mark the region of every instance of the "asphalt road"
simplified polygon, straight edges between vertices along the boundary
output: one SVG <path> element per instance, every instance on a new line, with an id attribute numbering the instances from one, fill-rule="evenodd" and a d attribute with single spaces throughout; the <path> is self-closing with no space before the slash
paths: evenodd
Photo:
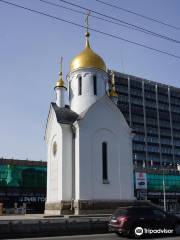
<path id="1" fill-rule="evenodd" d="M 70 236 L 54 237 L 50 237 L 32 238 L 26 238 L 22 239 L 22 238 L 19 240 L 26 240 L 24 239 L 35 240 L 119 240 L 127 240 L 128 238 L 123 237 L 119 237 L 114 234 L 97 234 L 95 235 L 82 235 Z M 180 236 L 176 237 L 172 236 L 173 237 L 159 237 L 145 238 L 143 239 L 150 240 L 148 239 L 167 240 L 179 240 L 180 238 Z M 12 238 L 11 240 L 13 240 Z"/>

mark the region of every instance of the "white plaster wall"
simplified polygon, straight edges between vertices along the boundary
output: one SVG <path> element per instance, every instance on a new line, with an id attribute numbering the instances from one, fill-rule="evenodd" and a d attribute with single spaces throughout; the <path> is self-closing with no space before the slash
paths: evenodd
<path id="1" fill-rule="evenodd" d="M 60 198 L 62 198 L 62 188 L 60 187 L 62 184 L 62 177 L 61 179 L 62 173 L 62 166 L 61 168 L 62 162 L 62 155 L 61 151 L 62 139 L 62 131 L 60 125 L 57 123 L 55 114 L 53 109 L 51 108 L 47 127 L 46 142 L 48 150 L 47 163 L 48 172 L 47 177 L 47 202 L 55 202 Z M 55 140 L 57 144 L 57 151 L 56 156 L 53 156 L 52 149 L 52 147 Z"/>
<path id="2" fill-rule="evenodd" d="M 71 200 L 72 196 L 72 139 L 72 135 L 71 126 L 66 124 L 59 124 L 56 119 L 56 116 L 53 109 L 51 108 L 48 122 L 46 132 L 46 142 L 48 151 L 47 168 L 47 203 L 53 202 L 57 202 L 63 200 Z M 55 156 L 53 156 L 52 147 L 55 140 L 57 144 L 57 152 Z"/>
<path id="3" fill-rule="evenodd" d="M 69 88 L 70 94 L 70 98 L 69 100 L 71 109 L 79 114 L 88 109 L 90 105 L 91 105 L 104 95 L 106 90 L 106 85 L 108 78 L 108 77 L 107 73 L 103 71 L 98 69 L 89 68 L 85 68 L 73 72 L 68 74 L 67 78 L 70 85 L 70 90 Z M 81 76 L 82 78 L 82 95 L 78 95 L 78 77 Z M 94 95 L 93 75 L 96 75 L 97 81 L 97 95 Z"/>
<path id="4" fill-rule="evenodd" d="M 75 187 L 75 193 L 74 191 L 75 196 L 75 200 L 81 199 L 80 198 L 80 167 L 81 169 L 80 162 L 80 151 L 79 146 L 80 148 L 79 139 L 79 126 L 76 121 L 74 124 L 75 130 L 76 128 L 75 137 L 75 165 L 74 163 L 75 167 L 75 185 L 74 183 Z"/>
<path id="5" fill-rule="evenodd" d="M 119 198 L 121 194 L 120 195 L 119 176 L 119 172 L 116 170 L 120 168 L 118 142 L 118 138 L 116 134 L 116 132 L 110 130 L 106 127 L 107 128 L 101 128 L 97 130 L 94 131 L 92 136 L 91 138 L 93 151 L 92 152 L 92 177 L 93 181 L 92 190 L 93 198 L 98 199 L 111 199 L 113 194 L 113 198 Z M 102 142 L 106 142 L 107 144 L 107 148 L 108 170 L 108 179 L 109 183 L 105 184 L 103 184 L 102 169 Z M 110 188 L 113 187 L 113 189 Z"/>
<path id="6" fill-rule="evenodd" d="M 79 186 L 75 186 L 79 188 L 76 192 L 80 191 L 76 196 L 77 199 L 133 199 L 133 178 L 132 155 L 132 145 L 131 132 L 121 112 L 107 96 L 104 96 L 90 108 L 83 119 L 78 122 L 79 126 L 79 147 L 77 143 L 77 147 L 79 150 L 79 161 L 77 154 L 76 159 L 76 169 L 79 168 Z M 102 173 L 102 149 L 101 145 L 104 140 L 108 143 L 108 168 L 109 184 L 103 184 Z"/>
<path id="7" fill-rule="evenodd" d="M 62 175 L 62 196 L 60 200 L 71 200 L 72 198 L 72 133 L 71 126 L 66 124 L 61 124 L 63 134 L 62 135 Z"/>

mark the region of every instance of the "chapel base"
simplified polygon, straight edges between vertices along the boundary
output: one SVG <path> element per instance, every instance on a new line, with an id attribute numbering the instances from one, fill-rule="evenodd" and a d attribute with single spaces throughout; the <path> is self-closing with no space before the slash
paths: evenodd
<path id="1" fill-rule="evenodd" d="M 111 214 L 119 207 L 126 207 L 134 205 L 140 206 L 143 205 L 152 205 L 150 201 L 146 200 L 75 200 L 73 201 L 63 201 L 51 203 L 46 203 L 45 206 L 45 214 L 48 215 L 84 215 Z"/>

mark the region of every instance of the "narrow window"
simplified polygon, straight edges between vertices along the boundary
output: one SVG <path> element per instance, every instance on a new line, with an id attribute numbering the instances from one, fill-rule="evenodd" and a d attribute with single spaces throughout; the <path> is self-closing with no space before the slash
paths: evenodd
<path id="1" fill-rule="evenodd" d="M 95 75 L 93 77 L 93 81 L 94 91 L 94 95 L 97 95 L 97 79 Z"/>
<path id="2" fill-rule="evenodd" d="M 82 95 L 82 77 L 80 77 L 82 76 L 78 77 L 78 95 Z"/>
<path id="3" fill-rule="evenodd" d="M 102 144 L 102 169 L 103 173 L 102 171 L 103 177 L 103 181 L 107 181 L 108 179 L 108 173 L 107 158 L 107 144 L 108 143 L 104 142 Z"/>

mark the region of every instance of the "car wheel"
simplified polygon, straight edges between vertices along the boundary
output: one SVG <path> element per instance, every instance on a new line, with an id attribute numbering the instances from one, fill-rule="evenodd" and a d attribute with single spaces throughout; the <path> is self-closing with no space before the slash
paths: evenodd
<path id="1" fill-rule="evenodd" d="M 174 232 L 176 235 L 180 235 L 180 223 L 176 223 L 174 228 Z"/>
<path id="2" fill-rule="evenodd" d="M 116 235 L 118 235 L 120 238 L 122 235 L 122 233 L 116 232 L 115 231 Z"/>

